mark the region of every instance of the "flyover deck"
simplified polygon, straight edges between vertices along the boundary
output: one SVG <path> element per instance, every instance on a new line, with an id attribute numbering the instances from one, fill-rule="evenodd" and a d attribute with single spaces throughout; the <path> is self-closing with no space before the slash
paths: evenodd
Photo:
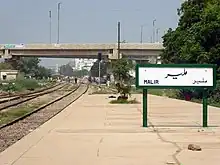
<path id="1" fill-rule="evenodd" d="M 97 58 L 97 53 L 102 53 L 104 59 L 118 59 L 118 48 L 117 44 L 98 44 L 92 43 L 94 44 L 28 44 L 16 45 L 12 44 L 0 45 L 0 55 L 2 58 L 25 57 L 37 57 L 58 58 Z M 120 54 L 127 57 L 131 59 L 135 58 L 144 59 L 156 59 L 161 53 L 163 49 L 163 45 L 160 43 L 121 43 L 120 50 Z"/>
<path id="2" fill-rule="evenodd" d="M 23 45 L 15 44 L 2 44 L 0 45 L 0 49 L 5 49 L 16 50 L 14 49 L 24 50 L 29 49 L 27 50 L 35 49 L 33 50 L 40 49 L 70 49 L 75 50 L 79 49 L 88 50 L 90 49 L 95 50 L 102 50 L 117 49 L 118 45 L 113 43 L 95 43 L 77 44 L 64 43 L 60 44 L 21 44 Z M 162 43 L 120 43 L 121 49 L 132 50 L 130 49 L 152 50 L 162 50 L 163 48 L 163 47 Z"/>

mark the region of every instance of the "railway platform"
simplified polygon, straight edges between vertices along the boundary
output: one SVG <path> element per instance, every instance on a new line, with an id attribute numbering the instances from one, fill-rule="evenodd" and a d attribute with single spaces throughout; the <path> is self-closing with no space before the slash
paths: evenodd
<path id="1" fill-rule="evenodd" d="M 0 154 L 0 165 L 167 165 L 165 164 L 174 165 L 180 164 L 185 165 L 219 165 L 220 159 L 220 109 L 209 107 L 209 128 L 202 128 L 200 123 L 202 123 L 202 109 L 201 105 L 194 103 L 150 95 L 148 100 L 149 108 L 149 128 L 142 128 L 142 104 L 126 105 L 114 105 L 108 103 L 110 100 L 107 95 L 85 95 L 59 114 L 41 126 L 1 153 Z M 188 144 L 198 144 L 202 149 L 202 151 L 196 152 L 187 150 Z M 142 95 L 133 95 L 138 100 L 142 99 Z"/>

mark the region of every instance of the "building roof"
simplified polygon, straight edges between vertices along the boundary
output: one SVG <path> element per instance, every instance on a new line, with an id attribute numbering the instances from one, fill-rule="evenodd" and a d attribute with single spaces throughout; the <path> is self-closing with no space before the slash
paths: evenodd
<path id="1" fill-rule="evenodd" d="M 12 72 L 10 73 L 14 72 L 12 73 L 16 72 L 17 74 L 18 70 L 14 70 L 6 69 L 1 69 L 0 72 Z"/>

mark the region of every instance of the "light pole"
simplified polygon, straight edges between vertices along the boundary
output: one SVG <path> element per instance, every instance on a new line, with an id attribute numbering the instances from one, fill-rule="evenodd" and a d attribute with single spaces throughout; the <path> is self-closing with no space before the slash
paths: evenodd
<path id="1" fill-rule="evenodd" d="M 61 2 L 59 2 L 57 7 L 58 11 L 58 19 L 57 32 L 57 44 L 59 44 L 60 38 L 59 34 L 60 36 L 59 32 L 60 34 L 60 12 Z"/>
<path id="2" fill-rule="evenodd" d="M 159 42 L 159 30 L 161 29 L 157 28 L 156 30 L 156 34 L 157 42 Z"/>
<path id="3" fill-rule="evenodd" d="M 100 53 L 98 53 L 98 69 L 99 83 L 99 87 L 101 84 L 101 68 L 102 54 Z"/>
<path id="4" fill-rule="evenodd" d="M 50 45 L 52 42 L 52 33 L 51 35 L 52 31 L 52 11 L 49 11 L 49 35 Z"/>
<path id="5" fill-rule="evenodd" d="M 99 73 L 98 71 L 99 77 L 99 87 L 101 84 L 101 62 L 100 60 L 98 64 L 100 65 L 98 65 L 99 69 Z"/>
<path id="6" fill-rule="evenodd" d="M 140 43 L 143 43 L 143 33 L 144 27 L 148 24 L 144 24 L 142 25 L 141 26 L 141 31 L 140 38 L 141 36 Z"/>
<path id="7" fill-rule="evenodd" d="M 155 25 L 156 19 L 154 19 L 153 22 L 153 44 L 155 41 Z"/>
<path id="8" fill-rule="evenodd" d="M 141 25 L 141 38 L 140 43 L 143 43 L 143 25 Z"/>
<path id="9" fill-rule="evenodd" d="M 120 22 L 118 22 L 118 59 L 120 59 L 120 49 L 121 37 L 121 33 L 120 35 L 121 31 L 121 29 L 120 31 L 121 27 Z"/>

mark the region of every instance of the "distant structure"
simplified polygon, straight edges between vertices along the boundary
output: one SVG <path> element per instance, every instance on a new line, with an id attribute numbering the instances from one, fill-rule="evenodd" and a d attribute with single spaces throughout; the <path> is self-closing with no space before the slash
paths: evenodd
<path id="1" fill-rule="evenodd" d="M 68 63 L 73 69 L 76 67 L 76 59 L 74 59 L 72 60 Z"/>
<path id="2" fill-rule="evenodd" d="M 56 64 L 56 68 L 55 72 L 58 73 L 59 73 L 59 66 L 60 65 Z"/>
<path id="3" fill-rule="evenodd" d="M 18 74 L 18 70 L 0 70 L 0 81 L 6 81 L 15 80 L 16 79 Z"/>
<path id="4" fill-rule="evenodd" d="M 96 60 L 97 59 L 75 59 L 75 67 L 72 68 L 75 70 L 80 70 L 85 69 L 89 71 L 93 65 Z"/>

